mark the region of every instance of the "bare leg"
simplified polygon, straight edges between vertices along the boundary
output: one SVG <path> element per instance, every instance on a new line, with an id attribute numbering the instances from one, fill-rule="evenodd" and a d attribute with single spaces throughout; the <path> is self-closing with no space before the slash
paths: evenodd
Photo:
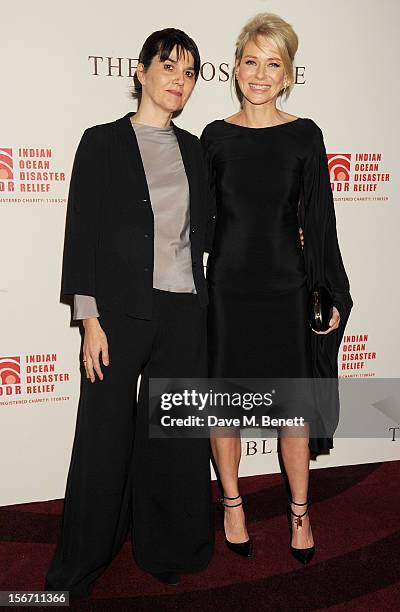
<path id="1" fill-rule="evenodd" d="M 233 498 L 239 495 L 238 482 L 238 472 L 241 455 L 240 430 L 233 428 L 211 428 L 211 445 L 214 458 L 217 466 L 223 489 L 224 496 Z M 224 507 L 224 523 L 225 533 L 227 540 L 233 543 L 240 543 L 248 540 L 249 536 L 246 527 L 243 506 L 239 506 L 232 508 Z M 227 504 L 231 505 L 240 503 L 243 499 L 240 497 L 235 501 L 224 500 Z M 228 435 L 232 437 L 224 437 Z"/>
<path id="2" fill-rule="evenodd" d="M 280 445 L 282 456 L 290 487 L 292 500 L 299 503 L 303 503 L 307 501 L 309 480 L 309 464 L 310 454 L 308 444 L 309 440 L 308 433 L 308 425 L 304 426 L 304 433 L 307 437 L 301 437 L 290 435 L 294 431 L 289 427 L 282 427 L 280 437 Z M 302 519 L 302 526 L 297 527 L 296 518 L 292 515 L 292 524 L 293 530 L 291 543 L 294 548 L 305 548 L 312 547 L 314 544 L 308 513 Z M 308 506 L 298 506 L 291 504 L 292 511 L 298 514 L 302 514 L 307 510 Z M 299 427 L 295 429 L 299 432 Z"/>

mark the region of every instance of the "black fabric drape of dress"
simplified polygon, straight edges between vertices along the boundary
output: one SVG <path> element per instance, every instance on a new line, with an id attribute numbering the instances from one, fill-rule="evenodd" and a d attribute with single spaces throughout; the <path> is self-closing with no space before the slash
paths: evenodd
<path id="1" fill-rule="evenodd" d="M 339 415 L 338 371 L 337 362 L 339 348 L 353 303 L 338 243 L 334 205 L 322 132 L 312 120 L 301 118 L 286 124 L 261 129 L 245 128 L 218 119 L 206 127 L 201 138 L 209 175 L 210 209 L 215 208 L 216 218 L 207 242 L 209 252 L 208 279 L 210 296 L 209 319 L 210 375 L 220 377 L 311 377 L 315 379 L 315 401 L 322 418 L 317 431 L 311 431 L 309 446 L 312 453 L 318 454 L 333 447 L 333 433 L 337 426 Z M 338 329 L 326 335 L 317 335 L 308 328 L 304 300 L 315 284 L 323 285 L 330 291 L 341 318 Z M 304 228 L 304 249 L 299 248 L 298 225 Z"/>

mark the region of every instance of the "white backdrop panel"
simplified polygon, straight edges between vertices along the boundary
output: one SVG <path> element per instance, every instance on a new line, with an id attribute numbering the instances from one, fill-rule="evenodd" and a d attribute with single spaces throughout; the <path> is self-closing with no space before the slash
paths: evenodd
<path id="1" fill-rule="evenodd" d="M 394 0 L 335 0 L 297 0 L 233 2 L 204 0 L 200 3 L 177 1 L 169 5 L 156 1 L 143 6 L 124 0 L 85 2 L 71 0 L 67 3 L 17 0 L 2 7 L 2 34 L 0 40 L 2 63 L 2 112 L 0 118 L 0 319 L 1 323 L 0 354 L 2 377 L 0 388 L 0 505 L 63 497 L 72 442 L 79 389 L 78 355 L 80 340 L 77 327 L 69 327 L 70 308 L 58 302 L 67 189 L 74 152 L 83 130 L 91 125 L 112 120 L 135 108 L 130 98 L 130 73 L 146 36 L 154 30 L 173 25 L 185 30 L 198 42 L 204 67 L 194 94 L 177 123 L 199 135 L 208 121 L 230 115 L 236 108 L 225 73 L 231 68 L 236 37 L 245 21 L 259 11 L 276 12 L 293 24 L 300 37 L 298 57 L 299 81 L 283 109 L 300 116 L 313 118 L 323 129 L 328 153 L 344 156 L 349 162 L 349 180 L 333 180 L 340 242 L 355 304 L 345 335 L 367 335 L 366 346 L 376 357 L 365 361 L 361 369 L 341 370 L 344 376 L 398 377 L 398 319 L 399 287 L 394 281 L 394 264 L 399 258 L 399 222 L 397 158 L 397 46 L 400 5 Z M 313 467 L 398 459 L 400 442 L 388 436 L 372 440 L 337 440 L 331 456 L 318 458 Z M 247 441 L 243 441 L 242 475 L 279 471 L 274 440 L 269 440 L 265 451 L 246 455 Z M 366 181 L 368 191 L 357 191 L 356 154 L 379 154 L 379 172 L 388 176 L 388 181 Z M 21 172 L 36 171 L 31 163 L 47 162 L 47 171 L 55 173 L 50 180 L 25 180 Z M 58 380 L 45 388 L 28 378 L 48 369 Z M 108 77 L 108 62 L 115 66 Z M 94 55 L 98 58 L 96 75 Z"/>

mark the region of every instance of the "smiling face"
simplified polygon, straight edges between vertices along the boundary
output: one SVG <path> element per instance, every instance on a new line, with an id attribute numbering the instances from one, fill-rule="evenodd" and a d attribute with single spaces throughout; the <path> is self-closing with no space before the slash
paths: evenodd
<path id="1" fill-rule="evenodd" d="M 237 82 L 244 97 L 243 104 L 247 101 L 252 104 L 259 105 L 275 101 L 279 94 L 286 84 L 285 70 L 281 57 L 277 48 L 273 42 L 263 37 L 259 36 L 255 41 L 249 40 L 244 47 L 242 57 L 236 66 L 236 72 Z"/>
<path id="2" fill-rule="evenodd" d="M 184 50 L 179 53 L 177 47 L 175 46 L 166 60 L 162 61 L 158 55 L 153 58 L 149 67 L 145 70 L 143 64 L 138 64 L 137 71 L 137 76 L 142 86 L 142 103 L 150 104 L 169 113 L 173 113 L 181 110 L 185 105 L 193 90 L 195 83 L 195 78 L 194 59 L 191 53 Z"/>

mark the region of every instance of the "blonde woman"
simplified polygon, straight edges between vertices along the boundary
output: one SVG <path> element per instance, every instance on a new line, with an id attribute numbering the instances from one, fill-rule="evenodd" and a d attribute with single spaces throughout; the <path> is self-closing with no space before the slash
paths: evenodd
<path id="1" fill-rule="evenodd" d="M 337 377 L 337 353 L 352 304 L 348 282 L 337 240 L 335 215 L 322 132 L 314 121 L 286 113 L 277 107 L 278 99 L 289 93 L 294 83 L 294 59 L 298 44 L 297 35 L 289 24 L 274 14 L 259 14 L 246 24 L 237 40 L 233 78 L 241 110 L 228 118 L 214 121 L 205 128 L 201 139 L 208 159 L 211 188 L 216 201 L 216 219 L 214 239 L 208 264 L 209 298 L 209 343 L 210 377 L 271 378 Z M 302 563 L 308 563 L 316 551 L 308 513 L 308 495 L 310 451 L 316 453 L 333 447 L 332 439 L 312 436 L 307 422 L 298 436 L 293 436 L 287 427 L 279 431 L 280 451 L 290 487 L 291 502 L 289 508 L 292 555 Z M 239 430 L 230 430 L 230 437 L 220 437 L 215 430 L 212 437 L 213 451 L 223 489 L 224 524 L 226 543 L 231 550 L 244 556 L 252 555 L 252 542 L 246 528 L 242 502 L 238 486 L 238 469 L 241 452 Z M 313 331 L 308 324 L 307 307 L 309 292 L 317 282 L 330 289 L 332 300 L 329 328 L 322 332 Z M 304 251 L 299 239 L 299 218 L 303 215 Z M 337 398 L 334 394 L 325 400 L 338 408 Z"/>

